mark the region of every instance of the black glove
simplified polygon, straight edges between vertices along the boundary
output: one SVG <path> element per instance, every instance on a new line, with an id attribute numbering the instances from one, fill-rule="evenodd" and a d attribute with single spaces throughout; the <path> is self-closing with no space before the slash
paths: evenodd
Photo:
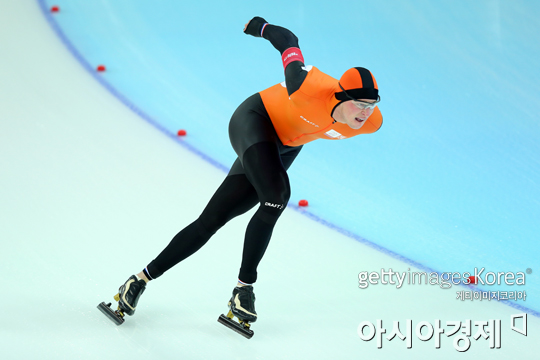
<path id="1" fill-rule="evenodd" d="M 263 18 L 256 16 L 250 21 L 245 31 L 244 32 L 249 35 L 251 35 L 257 37 L 261 37 L 261 32 L 263 25 L 268 22 Z"/>

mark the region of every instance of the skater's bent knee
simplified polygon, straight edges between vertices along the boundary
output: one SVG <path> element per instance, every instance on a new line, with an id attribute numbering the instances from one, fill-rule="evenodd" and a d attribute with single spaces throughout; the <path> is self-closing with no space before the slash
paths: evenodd
<path id="1" fill-rule="evenodd" d="M 280 184 L 273 187 L 264 191 L 260 200 L 262 205 L 268 206 L 282 210 L 286 207 L 288 202 L 290 198 L 291 192 L 290 187 L 287 182 L 283 184 Z M 274 205 L 268 205 L 272 203 Z"/>

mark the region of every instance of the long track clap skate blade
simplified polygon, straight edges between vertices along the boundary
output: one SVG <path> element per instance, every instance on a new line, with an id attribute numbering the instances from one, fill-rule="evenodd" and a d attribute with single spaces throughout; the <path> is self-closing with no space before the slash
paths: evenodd
<path id="1" fill-rule="evenodd" d="M 234 331 L 249 339 L 254 335 L 253 331 L 249 329 L 249 325 L 239 323 L 239 322 L 233 320 L 229 317 L 225 316 L 223 314 L 219 316 L 218 321 L 220 323 Z"/>
<path id="2" fill-rule="evenodd" d="M 105 304 L 105 302 L 101 302 L 97 307 L 100 311 L 118 326 L 124 323 L 124 320 L 122 316 L 117 313 L 119 312 L 111 310 L 111 303 Z"/>

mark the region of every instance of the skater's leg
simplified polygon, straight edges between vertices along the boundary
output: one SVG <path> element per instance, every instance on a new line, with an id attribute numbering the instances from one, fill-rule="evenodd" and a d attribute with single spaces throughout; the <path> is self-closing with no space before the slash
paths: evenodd
<path id="1" fill-rule="evenodd" d="M 265 252 L 271 237 L 274 226 L 287 205 L 290 195 L 290 188 L 289 179 L 280 157 L 278 145 L 274 142 L 264 142 L 253 145 L 243 155 L 243 164 L 247 177 L 257 192 L 260 204 L 258 209 L 250 221 L 246 230 L 241 267 L 239 275 L 239 280 L 245 283 L 251 284 L 255 282 L 257 277 L 257 267 Z"/>
<path id="2" fill-rule="evenodd" d="M 258 209 L 250 221 L 246 230 L 241 267 L 239 275 L 239 286 L 235 287 L 229 304 L 230 310 L 228 317 L 236 316 L 242 322 L 254 322 L 258 319 L 255 309 L 255 297 L 252 286 L 247 284 L 253 284 L 257 278 L 257 268 L 267 248 L 275 225 L 283 210 L 287 205 L 290 195 L 290 187 L 288 177 L 280 153 L 280 144 L 275 142 L 262 142 L 253 145 L 244 152 L 243 161 L 245 173 L 257 192 L 260 204 Z M 291 153 L 286 162 L 288 168 L 299 151 L 299 148 Z M 227 321 L 224 317 L 220 317 L 220 322 Z"/>
<path id="3" fill-rule="evenodd" d="M 253 336 L 246 322 L 254 322 L 257 318 L 254 304 L 255 300 L 252 284 L 257 280 L 257 267 L 265 252 L 271 237 L 274 226 L 290 198 L 290 186 L 286 171 L 300 151 L 302 147 L 287 147 L 281 143 L 259 95 L 257 94 L 248 99 L 234 114 L 229 127 L 229 133 L 232 145 L 242 163 L 241 171 L 246 174 L 247 178 L 256 191 L 260 206 L 250 221 L 246 230 L 241 267 L 239 275 L 239 284 L 234 290 L 229 304 L 230 310 L 227 316 L 220 316 L 220 322 L 248 337 Z M 240 321 L 240 325 L 230 321 L 235 315 Z"/>
<path id="4" fill-rule="evenodd" d="M 282 145 L 262 101 L 260 94 L 255 94 L 244 102 L 234 113 L 229 124 L 229 134 L 232 146 L 243 165 L 242 169 L 255 189 L 260 203 L 259 208 L 251 220 L 246 231 L 242 263 L 239 280 L 245 283 L 252 284 L 256 279 L 256 268 L 264 254 L 271 236 L 273 228 L 282 211 L 286 207 L 290 194 L 290 186 L 286 171 L 302 147 L 290 147 Z"/>
<path id="5" fill-rule="evenodd" d="M 176 235 L 165 249 L 143 270 L 145 277 L 151 280 L 160 276 L 166 271 L 198 250 L 206 243 L 215 232 L 231 219 L 247 211 L 257 204 L 257 193 L 244 174 L 228 175 L 213 196 L 199 218 L 185 228 Z"/>
<path id="6" fill-rule="evenodd" d="M 147 281 L 158 277 L 164 272 L 202 247 L 217 230 L 232 218 L 241 214 L 253 207 L 258 202 L 257 193 L 244 174 L 237 168 L 242 165 L 237 161 L 233 166 L 234 174 L 227 177 L 216 192 L 199 218 L 175 236 L 168 246 L 163 250 L 161 254 L 140 273 L 136 276 L 132 276 L 120 288 L 115 300 L 119 302 L 118 310 L 114 311 L 104 302 L 97 307 L 108 317 L 118 325 L 123 323 L 124 314 L 132 315 L 135 311 L 138 300 L 144 291 Z"/>

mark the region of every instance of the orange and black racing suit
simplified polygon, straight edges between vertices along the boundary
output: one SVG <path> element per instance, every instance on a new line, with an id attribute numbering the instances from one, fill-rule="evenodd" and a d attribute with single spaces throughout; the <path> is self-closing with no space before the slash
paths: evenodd
<path id="1" fill-rule="evenodd" d="M 378 107 L 359 130 L 353 130 L 345 124 L 335 122 L 331 115 L 339 102 L 333 94 L 340 91 L 337 80 L 310 66 L 306 67 L 297 56 L 295 61 L 285 64 L 285 81 L 251 96 L 240 105 L 232 116 L 229 127 L 230 142 L 238 156 L 226 178 L 211 199 L 199 218 L 178 233 L 164 250 L 143 270 L 149 279 L 154 279 L 201 248 L 219 228 L 233 218 L 244 213 L 259 203 L 258 209 L 250 221 L 246 231 L 239 280 L 247 284 L 255 283 L 257 276 L 257 267 L 268 245 L 275 224 L 286 206 L 290 196 L 290 186 L 287 171 L 305 143 L 318 139 L 336 140 L 377 131 L 383 122 Z M 295 55 L 300 52 L 297 37 L 285 28 L 268 24 L 260 18 L 253 18 L 245 33 L 266 38 L 282 55 L 289 49 L 297 49 Z"/>

